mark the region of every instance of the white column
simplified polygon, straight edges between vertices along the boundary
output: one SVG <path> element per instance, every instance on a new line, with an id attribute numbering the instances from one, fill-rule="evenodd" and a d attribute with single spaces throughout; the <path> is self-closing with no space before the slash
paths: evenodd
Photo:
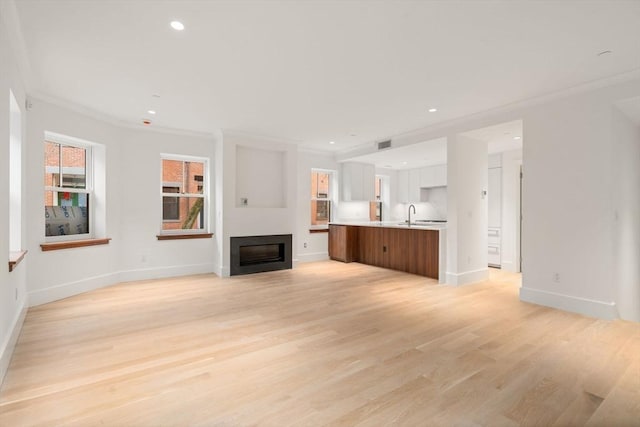
<path id="1" fill-rule="evenodd" d="M 446 283 L 453 285 L 460 285 L 484 280 L 488 278 L 487 254 L 487 198 L 486 194 L 488 182 L 488 148 L 486 143 L 459 134 L 448 137 L 447 152 L 447 212 L 447 272 Z"/>

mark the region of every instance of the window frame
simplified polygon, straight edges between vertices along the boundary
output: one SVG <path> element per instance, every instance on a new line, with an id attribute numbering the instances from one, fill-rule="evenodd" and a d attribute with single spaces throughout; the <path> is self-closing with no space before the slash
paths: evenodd
<path id="1" fill-rule="evenodd" d="M 62 155 L 62 146 L 66 146 L 74 148 L 80 148 L 85 150 L 85 188 L 78 188 L 55 186 L 44 186 L 44 192 L 50 191 L 55 192 L 63 192 L 82 194 L 86 194 L 88 198 L 88 233 L 64 235 L 65 236 L 46 236 L 46 229 L 44 235 L 46 243 L 80 240 L 94 239 L 95 205 L 94 179 L 93 175 L 94 169 L 94 157 L 93 150 L 94 144 L 81 139 L 51 132 L 45 131 L 44 144 L 48 143 L 60 144 L 59 174 L 60 184 L 62 184 L 62 170 L 63 166 Z M 46 174 L 46 163 L 44 167 Z M 43 207 L 47 206 L 43 202 Z"/>
<path id="2" fill-rule="evenodd" d="M 209 158 L 197 156 L 162 153 L 160 155 L 160 177 L 159 182 L 160 186 L 159 190 L 160 194 L 159 208 L 159 236 L 164 236 L 192 234 L 205 234 L 210 233 L 210 163 Z M 163 229 L 163 224 L 180 222 L 180 220 L 164 220 L 164 197 L 187 198 L 202 198 L 204 211 L 203 220 L 203 227 L 199 229 L 171 229 L 167 230 Z M 186 193 L 181 191 L 184 184 L 164 181 L 163 170 L 163 160 L 168 160 L 184 162 L 196 162 L 203 163 L 203 176 L 202 183 L 203 189 L 202 193 Z M 179 193 L 165 193 L 162 188 L 165 187 L 179 187 Z"/>
<path id="3" fill-rule="evenodd" d="M 327 224 L 311 224 L 311 210 L 309 214 L 310 225 L 309 223 L 310 230 L 319 230 L 328 229 L 329 223 L 332 222 L 334 202 L 333 197 L 334 192 L 333 188 L 335 181 L 335 174 L 333 170 L 324 169 L 318 168 L 311 168 L 310 174 L 310 178 L 309 182 L 311 182 L 311 179 L 314 173 L 320 173 L 328 175 L 329 179 L 327 196 L 324 198 L 317 197 L 317 193 L 311 196 L 309 201 L 310 203 L 310 208 L 312 202 L 323 201 L 328 201 L 329 216 L 328 214 Z"/>

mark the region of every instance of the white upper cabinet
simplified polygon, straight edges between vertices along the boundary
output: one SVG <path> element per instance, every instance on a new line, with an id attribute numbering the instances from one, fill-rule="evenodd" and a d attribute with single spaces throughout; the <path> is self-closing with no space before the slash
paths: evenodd
<path id="1" fill-rule="evenodd" d="M 421 176 L 420 169 L 410 169 L 408 176 L 408 197 L 410 203 L 417 203 L 421 201 L 420 180 Z"/>
<path id="2" fill-rule="evenodd" d="M 420 187 L 426 188 L 446 186 L 447 184 L 447 165 L 445 164 L 443 165 L 429 166 L 420 169 Z"/>
<path id="3" fill-rule="evenodd" d="M 343 201 L 370 201 L 375 199 L 375 166 L 371 164 L 358 163 L 352 162 L 347 162 L 342 164 L 341 189 L 341 196 Z"/>
<path id="4" fill-rule="evenodd" d="M 447 185 L 447 164 L 443 165 L 431 166 L 417 169 L 403 170 L 398 171 L 398 176 L 397 199 L 399 203 L 416 203 L 421 202 L 421 188 L 425 188 L 442 187 Z"/>
<path id="5" fill-rule="evenodd" d="M 398 179 L 397 192 L 397 201 L 400 203 L 409 203 L 409 170 L 400 170 L 397 175 Z"/>

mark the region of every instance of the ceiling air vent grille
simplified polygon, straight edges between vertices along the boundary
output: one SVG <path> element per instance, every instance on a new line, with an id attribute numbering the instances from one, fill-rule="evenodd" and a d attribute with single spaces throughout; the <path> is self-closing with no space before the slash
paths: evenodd
<path id="1" fill-rule="evenodd" d="M 391 140 L 385 140 L 387 141 L 378 142 L 377 145 L 377 149 L 380 150 L 386 149 L 391 147 Z"/>

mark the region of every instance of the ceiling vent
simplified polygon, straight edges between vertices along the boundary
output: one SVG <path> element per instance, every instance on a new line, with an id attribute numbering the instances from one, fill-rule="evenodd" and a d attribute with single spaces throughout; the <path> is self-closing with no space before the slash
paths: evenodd
<path id="1" fill-rule="evenodd" d="M 380 150 L 391 148 L 391 140 L 385 140 L 387 141 L 378 142 L 377 145 L 377 149 Z"/>

